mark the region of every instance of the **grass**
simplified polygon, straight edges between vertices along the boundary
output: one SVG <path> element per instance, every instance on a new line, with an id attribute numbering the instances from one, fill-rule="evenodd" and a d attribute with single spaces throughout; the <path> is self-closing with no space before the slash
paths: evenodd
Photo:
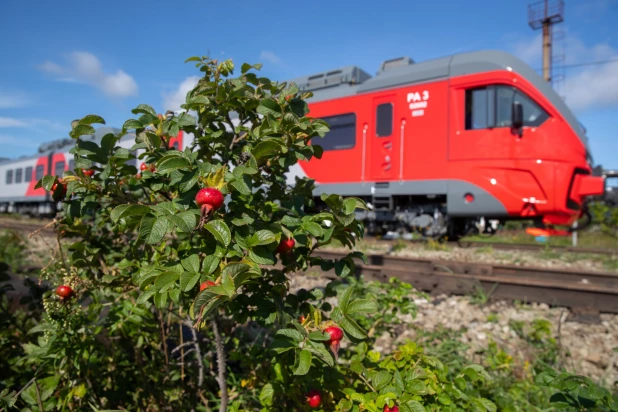
<path id="1" fill-rule="evenodd" d="M 533 236 L 529 235 L 523 230 L 503 230 L 491 237 L 474 235 L 465 237 L 461 240 L 468 241 L 494 243 L 507 243 L 534 244 L 538 243 Z M 618 249 L 618 238 L 602 232 L 585 231 L 578 233 L 578 246 L 592 248 L 597 248 Z M 570 235 L 565 237 L 549 237 L 545 243 L 550 246 L 572 246 L 572 239 Z"/>

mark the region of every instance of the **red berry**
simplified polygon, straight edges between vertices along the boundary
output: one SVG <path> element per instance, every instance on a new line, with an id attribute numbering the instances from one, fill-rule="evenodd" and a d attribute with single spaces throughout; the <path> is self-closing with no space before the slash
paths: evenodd
<path id="1" fill-rule="evenodd" d="M 391 408 L 387 406 L 389 405 L 385 405 L 383 409 L 383 412 L 399 412 L 399 409 L 397 405 L 395 405 Z"/>
<path id="2" fill-rule="evenodd" d="M 224 202 L 224 198 L 222 194 L 218 189 L 214 188 L 204 188 L 200 189 L 196 196 L 195 200 L 198 206 L 209 205 L 214 209 L 218 209 L 222 206 Z"/>
<path id="3" fill-rule="evenodd" d="M 333 343 L 341 341 L 344 335 L 342 329 L 336 326 L 331 326 L 327 328 L 326 327 L 325 332 L 330 335 L 330 339 L 329 343 Z"/>
<path id="4" fill-rule="evenodd" d="M 276 250 L 276 253 L 285 253 L 293 249 L 295 245 L 295 241 L 292 237 L 288 239 L 282 239 Z"/>
<path id="5" fill-rule="evenodd" d="M 65 285 L 60 285 L 56 290 L 56 294 L 63 299 L 66 299 L 71 297 L 74 296 L 74 292 L 69 286 Z"/>
<path id="6" fill-rule="evenodd" d="M 214 286 L 215 284 L 215 283 L 209 280 L 208 280 L 204 282 L 200 285 L 200 292 L 209 287 L 210 286 Z"/>
<path id="7" fill-rule="evenodd" d="M 153 163 L 150 167 L 150 170 L 153 174 L 156 170 L 156 169 Z"/>
<path id="8" fill-rule="evenodd" d="M 306 319 L 307 318 L 303 315 L 302 314 L 299 318 L 299 322 L 302 323 L 304 323 Z"/>
<path id="9" fill-rule="evenodd" d="M 51 189 L 51 191 L 55 191 L 57 187 L 57 183 L 54 183 Z"/>
<path id="10" fill-rule="evenodd" d="M 313 389 L 309 391 L 310 392 L 306 395 L 306 399 L 308 403 L 311 408 L 316 408 L 320 405 L 321 401 L 321 395 L 319 391 L 315 389 Z"/>
<path id="11" fill-rule="evenodd" d="M 147 170 L 149 167 L 146 163 L 142 163 L 140 166 L 140 170 L 143 171 Z"/>
<path id="12" fill-rule="evenodd" d="M 90 177 L 94 175 L 94 170 L 86 169 L 82 169 L 83 174 Z"/>

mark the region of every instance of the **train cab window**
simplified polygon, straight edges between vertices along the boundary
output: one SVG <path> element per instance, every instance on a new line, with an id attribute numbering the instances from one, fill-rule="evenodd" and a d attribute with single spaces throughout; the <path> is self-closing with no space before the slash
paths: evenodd
<path id="1" fill-rule="evenodd" d="M 13 170 L 7 170 L 6 175 L 6 184 L 12 184 L 13 180 Z"/>
<path id="2" fill-rule="evenodd" d="M 62 176 L 64 171 L 65 166 L 65 162 L 64 161 L 60 161 L 55 163 L 55 169 L 54 174 L 57 176 Z"/>
<path id="3" fill-rule="evenodd" d="M 385 104 L 381 104 L 377 106 L 376 121 L 376 137 L 387 137 L 392 134 L 393 122 L 393 106 L 390 102 Z"/>
<path id="4" fill-rule="evenodd" d="M 339 115 L 320 118 L 328 123 L 330 130 L 323 138 L 315 137 L 312 139 L 312 143 L 321 146 L 324 151 L 348 149 L 353 148 L 356 142 L 356 113 L 348 113 Z"/>
<path id="5" fill-rule="evenodd" d="M 175 142 L 174 142 L 173 146 L 172 146 L 174 150 L 178 150 L 178 141 L 177 141 Z"/>
<path id="6" fill-rule="evenodd" d="M 31 167 L 26 167 L 25 170 L 24 176 L 24 180 L 25 182 L 29 182 L 32 180 L 32 176 L 33 168 Z"/>
<path id="7" fill-rule="evenodd" d="M 43 178 L 44 174 L 44 166 L 42 165 L 37 165 L 36 167 L 36 171 L 35 180 L 38 181 Z"/>
<path id="8" fill-rule="evenodd" d="M 23 170 L 22 168 L 19 168 L 15 170 L 15 183 L 17 184 L 22 182 L 22 178 Z"/>
<path id="9" fill-rule="evenodd" d="M 511 117 L 512 103 L 516 101 L 520 102 L 523 110 L 524 126 L 534 127 L 538 127 L 549 118 L 548 113 L 529 97 L 515 88 L 508 86 L 496 86 L 497 103 L 497 114 L 496 123 L 497 127 L 511 127 Z"/>

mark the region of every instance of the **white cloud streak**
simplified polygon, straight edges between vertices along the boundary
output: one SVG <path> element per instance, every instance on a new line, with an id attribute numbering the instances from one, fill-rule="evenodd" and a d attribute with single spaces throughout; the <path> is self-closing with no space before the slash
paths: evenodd
<path id="1" fill-rule="evenodd" d="M 196 76 L 192 76 L 185 79 L 172 94 L 163 94 L 163 112 L 170 110 L 176 111 L 180 109 L 180 106 L 186 102 L 186 95 L 190 90 L 194 88 L 200 78 Z"/>
<path id="2" fill-rule="evenodd" d="M 38 69 L 54 76 L 59 81 L 75 83 L 87 84 L 100 90 L 109 97 L 123 97 L 136 96 L 138 93 L 138 86 L 134 78 L 122 70 L 118 70 L 114 73 L 109 73 L 103 70 L 103 66 L 99 59 L 91 53 L 77 51 L 68 55 L 66 66 L 61 66 L 51 61 L 47 61 L 37 67 Z"/>

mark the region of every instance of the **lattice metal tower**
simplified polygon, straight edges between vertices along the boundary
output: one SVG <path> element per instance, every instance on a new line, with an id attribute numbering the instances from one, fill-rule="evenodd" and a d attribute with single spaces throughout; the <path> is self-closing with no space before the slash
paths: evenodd
<path id="1" fill-rule="evenodd" d="M 553 41 L 553 26 L 564 21 L 564 0 L 543 0 L 528 6 L 529 24 L 534 30 L 543 29 L 543 78 L 551 84 L 553 80 L 552 64 L 554 59 L 561 60 L 562 64 L 564 59 L 563 55 L 555 56 L 552 51 Z"/>

